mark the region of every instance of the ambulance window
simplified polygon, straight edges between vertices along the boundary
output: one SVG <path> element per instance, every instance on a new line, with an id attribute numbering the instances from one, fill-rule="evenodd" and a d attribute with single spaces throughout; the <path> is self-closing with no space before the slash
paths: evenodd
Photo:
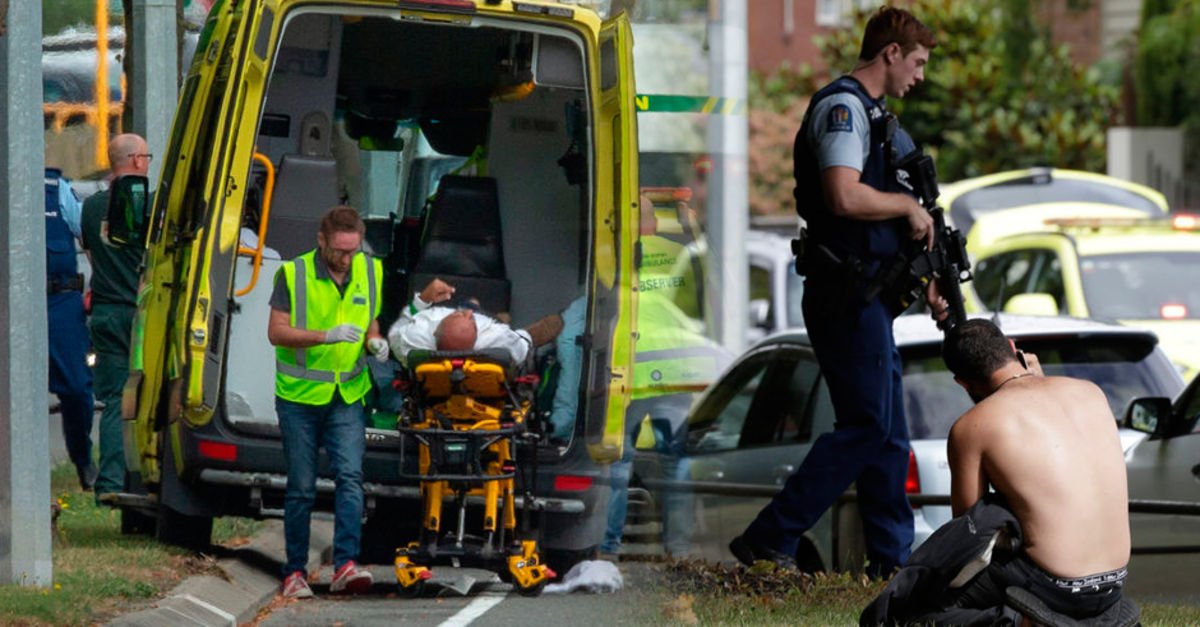
<path id="1" fill-rule="evenodd" d="M 602 43 L 601 48 L 601 90 L 607 90 L 612 88 L 618 83 L 618 67 L 617 54 L 615 44 L 615 40 L 610 38 Z"/>
<path id="2" fill-rule="evenodd" d="M 254 53 L 261 59 L 265 59 L 268 52 L 268 46 L 274 19 L 274 12 L 270 7 L 265 7 L 260 20 L 257 34 L 254 46 Z"/>

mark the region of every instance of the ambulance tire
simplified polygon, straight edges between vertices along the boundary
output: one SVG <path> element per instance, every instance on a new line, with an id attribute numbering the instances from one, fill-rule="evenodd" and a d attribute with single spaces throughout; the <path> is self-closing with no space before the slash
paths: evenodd
<path id="1" fill-rule="evenodd" d="M 156 532 L 156 522 L 155 518 L 134 507 L 124 506 L 121 509 L 121 533 L 124 535 L 142 535 L 153 536 Z"/>
<path id="2" fill-rule="evenodd" d="M 154 536 L 156 532 L 156 518 L 150 510 L 129 506 L 121 506 L 121 534 L 126 535 L 141 535 Z M 145 492 L 140 480 L 140 473 L 126 471 L 125 486 L 125 492 L 135 494 L 144 494 Z"/>
<path id="3" fill-rule="evenodd" d="M 214 517 L 210 515 L 188 515 L 167 505 L 186 492 L 175 473 L 173 456 L 166 454 L 162 472 L 163 479 L 160 489 L 160 497 L 157 509 L 157 521 L 156 536 L 158 540 L 164 543 L 196 551 L 205 551 L 210 549 Z"/>
<path id="4" fill-rule="evenodd" d="M 211 542 L 213 523 L 213 516 L 192 516 L 181 513 L 164 504 L 159 503 L 156 536 L 158 540 L 164 543 L 196 551 L 202 551 L 211 549 Z"/>

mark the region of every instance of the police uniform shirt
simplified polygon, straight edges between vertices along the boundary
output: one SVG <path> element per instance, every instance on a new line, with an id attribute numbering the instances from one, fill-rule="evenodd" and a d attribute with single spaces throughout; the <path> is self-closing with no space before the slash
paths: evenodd
<path id="1" fill-rule="evenodd" d="M 70 231 L 75 238 L 81 238 L 81 223 L 82 205 L 67 179 L 61 177 L 58 182 L 59 198 L 59 207 L 60 215 L 67 224 Z"/>
<path id="2" fill-rule="evenodd" d="M 870 122 L 861 100 L 852 93 L 835 93 L 819 101 L 813 108 L 808 140 L 816 155 L 820 171 L 837 166 L 848 167 L 859 172 L 863 172 L 870 149 Z"/>

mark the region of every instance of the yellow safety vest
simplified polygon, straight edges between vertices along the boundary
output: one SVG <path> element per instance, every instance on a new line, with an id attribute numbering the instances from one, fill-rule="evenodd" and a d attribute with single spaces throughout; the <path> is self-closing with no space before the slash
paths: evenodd
<path id="1" fill-rule="evenodd" d="M 638 277 L 638 337 L 636 342 L 632 397 L 636 399 L 664 395 L 695 392 L 701 390 L 719 374 L 718 354 L 702 333 L 702 322 L 699 318 L 698 284 L 690 253 L 684 245 L 660 235 L 643 235 L 641 239 L 642 254 Z"/>
<path id="2" fill-rule="evenodd" d="M 353 257 L 348 286 L 342 294 L 332 279 L 316 277 L 316 251 L 312 250 L 282 266 L 290 297 L 290 324 L 297 329 L 327 330 L 341 324 L 354 324 L 366 331 L 380 312 L 379 295 L 382 289 L 382 266 L 380 261 L 360 252 Z M 371 384 L 363 343 L 338 342 L 299 349 L 276 347 L 276 394 L 285 400 L 308 405 L 324 405 L 330 403 L 336 390 L 347 405 L 359 401 L 369 392 Z"/>
<path id="3" fill-rule="evenodd" d="M 652 293 L 638 295 L 638 336 L 636 340 L 632 398 L 637 399 L 663 395 L 698 392 L 714 381 L 727 361 L 722 351 L 701 333 L 697 322 L 691 319 L 663 295 Z"/>

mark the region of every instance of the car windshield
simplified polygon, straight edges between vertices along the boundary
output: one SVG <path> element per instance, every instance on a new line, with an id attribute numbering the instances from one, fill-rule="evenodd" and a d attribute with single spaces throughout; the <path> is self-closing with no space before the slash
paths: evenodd
<path id="1" fill-rule="evenodd" d="M 1200 252 L 1156 252 L 1117 254 L 1087 257 L 1080 260 L 1080 271 L 1085 298 L 1091 316 L 1118 319 L 1159 319 L 1200 318 L 1200 284 L 1179 278 L 1200 274 Z"/>
<path id="2" fill-rule="evenodd" d="M 1106 395 L 1115 420 L 1122 416 L 1130 400 L 1142 396 L 1159 396 L 1174 397 L 1180 390 L 1178 378 L 1173 375 L 1172 367 L 1161 351 L 1155 351 L 1150 336 L 1133 336 L 1089 334 L 1040 338 L 1017 338 L 1018 349 L 1037 354 L 1046 375 L 1069 376 L 1089 380 L 1100 386 Z M 939 353 L 940 344 L 901 347 L 904 365 L 903 379 L 905 410 L 912 439 L 945 439 L 954 421 L 972 406 L 970 399 L 945 367 Z"/>

